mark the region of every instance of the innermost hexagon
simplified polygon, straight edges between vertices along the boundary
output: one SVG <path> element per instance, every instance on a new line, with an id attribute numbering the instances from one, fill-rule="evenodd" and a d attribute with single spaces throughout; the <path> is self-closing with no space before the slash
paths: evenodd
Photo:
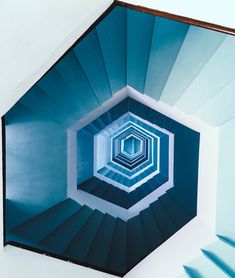
<path id="1" fill-rule="evenodd" d="M 121 140 L 121 152 L 122 154 L 126 154 L 128 156 L 132 159 L 139 155 L 142 151 L 142 148 L 143 144 L 141 140 L 137 137 L 133 135 L 131 135 Z"/>
<path id="2" fill-rule="evenodd" d="M 161 148 L 161 141 L 162 139 L 169 136 L 161 128 L 129 112 L 128 112 L 104 128 L 94 136 L 94 150 L 95 154 L 94 159 L 94 170 L 93 174 L 98 178 L 105 181 L 110 184 L 128 192 L 134 190 L 150 179 L 159 174 L 160 168 L 160 152 L 168 151 L 164 145 Z"/>

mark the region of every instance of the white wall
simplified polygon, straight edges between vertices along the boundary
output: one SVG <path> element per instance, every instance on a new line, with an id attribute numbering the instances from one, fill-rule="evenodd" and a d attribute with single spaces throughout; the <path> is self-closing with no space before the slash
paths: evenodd
<path id="1" fill-rule="evenodd" d="M 4 114 L 19 98 L 61 55 L 88 27 L 108 6 L 113 0 L 72 0 L 68 1 L 62 0 L 43 0 L 39 1 L 21 0 L 16 1 L 10 0 L 0 0 L 0 32 L 1 36 L 0 47 L 0 117 Z M 0 251 L 0 276 L 4 278 L 27 277 L 63 277 L 82 277 L 91 278 L 108 277 L 107 275 L 57 260 L 12 247 L 7 247 L 4 251 Z M 235 5 L 233 0 L 216 1 L 208 0 L 177 1 L 167 0 L 129 0 L 128 2 L 147 6 L 152 8 L 219 24 L 235 28 L 235 22 L 234 11 Z M 162 252 L 160 248 L 158 255 L 153 254 L 133 270 L 127 277 L 142 277 L 149 273 L 153 275 L 156 271 L 156 262 Z M 184 232 L 193 228 L 194 223 L 186 227 L 176 237 L 175 253 L 182 248 L 179 243 L 184 236 Z M 180 258 L 183 262 L 186 249 L 182 249 Z M 0 229 L 2 232 L 2 217 L 0 217 Z M 173 267 L 171 277 L 176 277 Z M 2 208 L 2 198 L 0 198 L 0 211 Z M 194 240 L 188 236 L 188 240 Z M 199 241 L 194 242 L 199 245 Z M 167 260 L 167 252 L 165 256 Z"/>
<path id="2" fill-rule="evenodd" d="M 4 114 L 44 73 L 76 40 L 103 12 L 112 2 L 112 0 L 72 0 L 68 1 L 64 0 L 42 0 L 38 1 L 24 0 L 0 0 L 0 32 L 1 36 L 0 45 L 0 77 L 0 115 Z"/>

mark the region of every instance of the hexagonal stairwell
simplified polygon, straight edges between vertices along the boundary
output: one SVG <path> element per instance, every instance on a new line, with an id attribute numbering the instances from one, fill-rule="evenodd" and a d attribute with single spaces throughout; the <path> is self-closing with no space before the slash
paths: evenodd
<path id="1" fill-rule="evenodd" d="M 117 6 L 86 36 L 63 56 L 15 105 L 6 115 L 6 142 L 7 172 L 6 195 L 7 200 L 6 231 L 6 242 L 107 272 L 122 276 L 197 215 L 197 194 L 199 147 L 200 134 L 187 126 L 128 94 L 121 94 L 131 86 L 136 90 L 136 94 L 151 97 L 152 104 L 158 102 L 159 94 L 162 90 L 189 29 L 189 25 L 169 20 Z M 170 33 L 173 42 L 165 55 L 159 48 L 165 49 L 165 26 Z M 164 60 L 164 69 L 159 75 L 159 83 L 155 85 L 153 71 Z M 160 37 L 159 44 L 153 39 L 158 33 Z"/>

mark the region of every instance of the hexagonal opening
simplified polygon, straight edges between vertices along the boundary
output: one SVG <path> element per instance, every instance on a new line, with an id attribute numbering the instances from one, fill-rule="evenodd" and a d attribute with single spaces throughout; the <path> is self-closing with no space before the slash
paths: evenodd
<path id="1" fill-rule="evenodd" d="M 121 145 L 121 151 L 124 153 L 126 153 L 132 157 L 133 157 L 142 152 L 142 145 L 143 147 L 142 141 L 135 136 L 134 135 L 130 135 L 122 140 Z"/>

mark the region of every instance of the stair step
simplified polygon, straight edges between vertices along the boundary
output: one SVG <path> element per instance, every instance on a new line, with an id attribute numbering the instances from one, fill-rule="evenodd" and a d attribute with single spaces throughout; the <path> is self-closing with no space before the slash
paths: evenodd
<path id="1" fill-rule="evenodd" d="M 146 247 L 144 235 L 143 230 L 143 226 L 141 220 L 140 215 L 137 215 L 129 220 L 127 226 L 128 241 L 127 242 L 127 268 L 130 269 L 142 259 L 146 256 Z"/>
<path id="2" fill-rule="evenodd" d="M 179 22 L 159 17 L 160 18 L 155 18 L 155 23 L 154 28 L 151 48 L 147 75 L 145 87 L 145 92 L 156 100 L 160 100 L 159 99 L 167 81 L 169 75 L 174 64 L 188 30 L 188 26 L 190 25 Z"/>
<path id="3" fill-rule="evenodd" d="M 119 118 L 123 115 L 127 113 L 129 110 L 128 104 L 128 100 L 127 98 L 125 99 L 119 103 L 109 110 L 109 111 L 112 121 L 114 121 Z"/>
<path id="4" fill-rule="evenodd" d="M 150 208 L 148 208 L 140 212 L 140 216 L 141 218 L 144 235 L 145 238 L 146 248 L 148 252 L 151 252 L 159 246 L 163 241 L 163 239 L 158 227 L 158 226 L 152 211 Z"/>
<path id="5" fill-rule="evenodd" d="M 92 215 L 82 228 L 70 243 L 66 249 L 63 254 L 67 257 L 76 260 L 84 262 L 92 244 L 97 232 L 104 217 L 104 214 L 96 210 L 95 210 Z"/>
<path id="6" fill-rule="evenodd" d="M 218 91 L 216 95 L 203 105 L 200 108 L 195 114 L 197 116 L 203 120 L 211 125 L 215 126 L 222 125 L 235 117 L 234 109 L 235 97 L 234 93 L 235 87 L 235 80 L 234 78 L 231 82 L 227 82 L 229 83 Z"/>
<path id="7" fill-rule="evenodd" d="M 78 185 L 78 189 L 85 190 L 83 191 L 90 192 L 98 186 L 99 186 L 99 185 L 102 181 L 95 177 L 93 177 L 89 179 L 82 183 Z"/>
<path id="8" fill-rule="evenodd" d="M 163 236 L 163 239 L 167 239 L 168 238 L 175 233 L 178 229 L 176 225 L 172 219 L 168 214 L 164 207 L 163 207 L 159 201 L 156 201 L 150 205 L 150 207 L 152 210 L 158 225 L 160 231 L 162 236 Z"/>
<path id="9" fill-rule="evenodd" d="M 223 271 L 230 277 L 235 277 L 235 249 L 231 246 L 220 240 L 217 241 L 202 249 L 203 254 L 209 258 L 215 265 Z"/>
<path id="10" fill-rule="evenodd" d="M 188 31 L 171 72 L 163 92 L 161 99 L 164 102 L 170 105 L 172 105 L 178 101 L 178 99 L 180 103 L 181 97 L 194 79 L 199 73 L 203 67 L 221 44 L 226 36 L 226 34 L 205 29 L 206 28 L 199 28 L 194 26 L 190 26 Z M 184 78 L 182 79 L 182 74 L 183 72 Z M 179 79 L 182 82 L 178 82 Z"/>
<path id="11" fill-rule="evenodd" d="M 77 211 L 80 209 L 80 205 L 74 201 L 70 199 L 66 199 L 66 200 L 56 205 L 40 214 L 25 222 L 21 224 L 17 227 L 11 231 L 12 234 L 23 238 L 34 243 L 38 243 L 40 241 L 48 235 L 63 223 Z"/>
<path id="12" fill-rule="evenodd" d="M 75 54 L 78 58 L 83 70 L 87 77 L 100 104 L 109 99 L 112 95 L 112 94 L 107 74 L 103 58 L 103 55 L 101 51 L 99 39 L 97 34 L 96 27 L 90 33 L 86 35 L 83 39 L 73 50 Z"/>
<path id="13" fill-rule="evenodd" d="M 67 85 L 73 93 L 73 97 L 81 108 L 78 110 L 85 110 L 86 113 L 89 113 L 99 105 L 99 101 L 96 96 L 84 72 L 78 59 L 73 50 L 72 50 L 64 56 L 56 65 L 56 70 L 60 73 Z"/>
<path id="14" fill-rule="evenodd" d="M 183 266 L 185 271 L 186 277 L 193 278 L 202 278 L 205 277 L 201 275 L 197 270 L 187 266 Z"/>
<path id="15" fill-rule="evenodd" d="M 136 11 L 127 9 L 127 14 L 127 84 L 134 88 L 142 93 L 144 92 L 145 82 L 148 64 L 149 58 L 149 53 L 151 45 L 152 37 L 154 22 L 154 16 Z"/>
<path id="16" fill-rule="evenodd" d="M 40 116 L 47 117 L 56 123 L 62 126 L 62 127 L 71 125 L 71 122 L 67 117 L 66 113 L 47 96 L 40 88 L 35 85 L 34 85 L 27 94 L 26 94 L 20 99 L 20 103 L 24 105 L 26 107 L 39 114 Z"/>
<path id="17" fill-rule="evenodd" d="M 177 202 L 182 204 L 182 205 L 192 216 L 196 216 L 197 210 L 197 201 L 194 197 L 193 194 L 190 194 L 191 192 L 182 191 L 184 190 L 178 187 L 180 186 L 175 186 L 167 191 L 167 194 L 177 201 Z"/>
<path id="18" fill-rule="evenodd" d="M 84 115 L 83 113 L 80 113 L 80 111 L 77 107 L 76 103 L 73 99 L 73 92 L 72 92 L 68 89 L 67 85 L 62 78 L 60 74 L 59 75 L 55 68 L 51 68 L 37 83 L 37 86 L 43 90 L 49 97 L 49 98 L 61 108 L 66 115 L 71 121 L 71 122 L 75 122 L 78 118 Z"/>
<path id="19" fill-rule="evenodd" d="M 235 248 L 235 241 L 232 239 L 224 236 L 218 235 L 216 236 L 222 241 L 234 248 Z"/>
<path id="20" fill-rule="evenodd" d="M 99 23 L 100 24 L 96 27 L 104 60 L 112 91 L 114 93 L 120 90 L 126 86 L 126 27 L 127 21 L 126 17 L 127 9 L 120 7 L 116 7 Z"/>
<path id="21" fill-rule="evenodd" d="M 111 246 L 108 259 L 107 266 L 108 269 L 113 270 L 119 273 L 125 273 L 127 264 L 126 265 L 127 255 L 127 223 L 121 219 L 117 218 L 116 225 Z"/>
<path id="22" fill-rule="evenodd" d="M 211 278 L 209 277 L 218 278 L 222 278 L 229 277 L 221 270 L 207 258 L 204 256 L 202 256 L 198 258 L 186 264 L 188 265 L 184 266 L 186 273 L 192 278 L 202 278 L 206 277 Z"/>
<path id="23" fill-rule="evenodd" d="M 227 36 L 214 53 L 206 63 L 187 89 L 185 91 L 183 96 L 177 104 L 177 107 L 187 113 L 192 114 L 196 112 L 199 108 L 213 97 L 222 88 L 229 82 L 234 78 L 235 74 L 234 62 L 235 58 L 234 48 L 235 38 L 232 36 Z M 221 74 L 221 69 L 226 70 L 226 74 Z M 216 36 L 214 33 L 213 35 L 215 38 Z M 213 79 L 213 82 L 210 81 Z"/>
<path id="24" fill-rule="evenodd" d="M 182 227 L 192 218 L 190 214 L 178 203 L 167 194 L 165 194 L 159 198 L 159 200 L 166 210 L 169 215 L 172 219 L 178 228 L 178 229 Z"/>
<path id="25" fill-rule="evenodd" d="M 108 112 L 104 113 L 101 117 L 101 118 L 106 126 L 110 125 L 112 123 L 112 119 L 110 114 L 111 113 Z"/>
<path id="26" fill-rule="evenodd" d="M 69 218 L 55 230 L 40 242 L 40 246 L 41 245 L 45 247 L 52 252 L 62 254 L 70 242 L 83 227 L 86 223 L 94 211 L 88 207 L 86 206 L 82 206 L 78 211 Z"/>
<path id="27" fill-rule="evenodd" d="M 114 231 L 116 222 L 115 218 L 107 214 L 106 213 L 103 220 L 95 237 L 93 243 L 85 260 L 87 263 L 104 268 L 105 268 L 107 262 L 110 249 L 112 241 Z"/>

